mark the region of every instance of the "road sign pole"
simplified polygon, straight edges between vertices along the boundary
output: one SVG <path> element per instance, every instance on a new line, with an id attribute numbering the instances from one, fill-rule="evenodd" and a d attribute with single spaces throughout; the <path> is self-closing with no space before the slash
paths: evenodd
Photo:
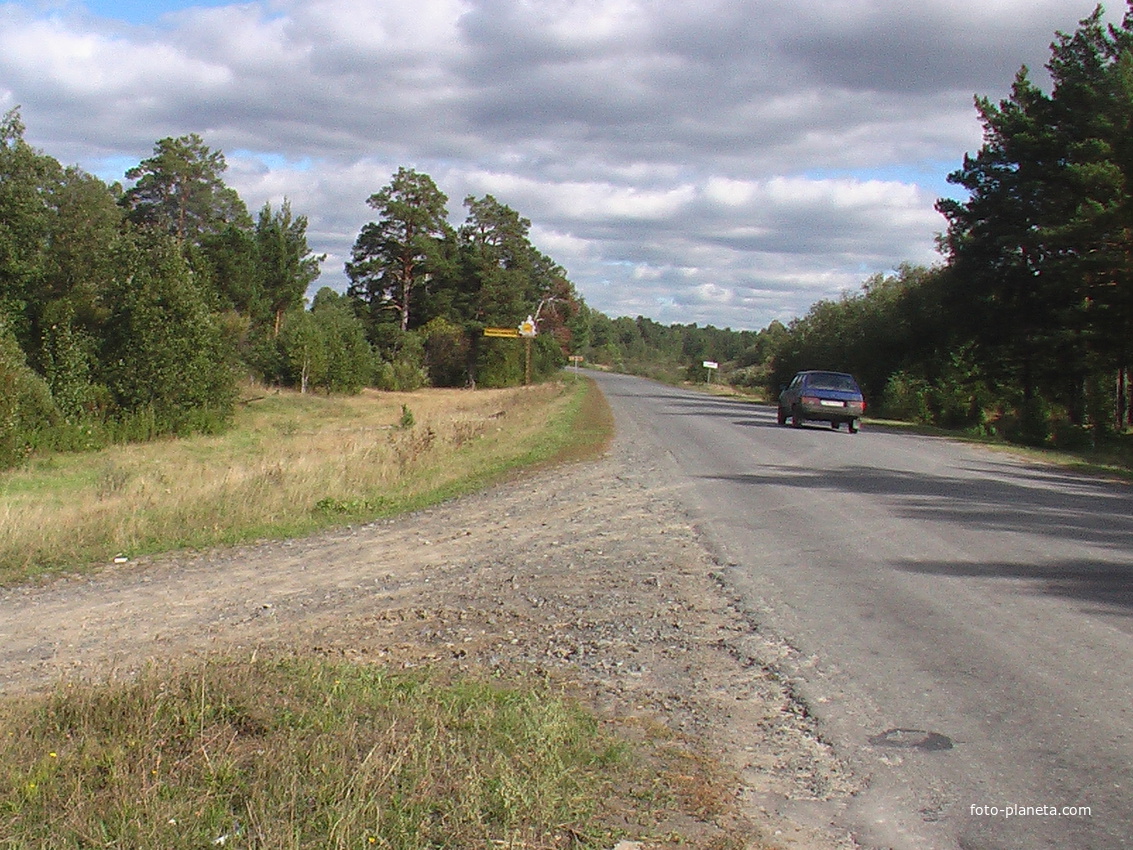
<path id="1" fill-rule="evenodd" d="M 532 339 L 536 336 L 537 330 L 536 324 L 533 318 L 529 316 L 526 321 L 515 328 L 483 328 L 483 336 L 491 338 L 525 338 L 525 384 L 530 384 L 532 379 Z"/>
<path id="2" fill-rule="evenodd" d="M 518 333 L 525 339 L 525 384 L 530 385 L 532 381 L 532 340 L 535 336 L 537 332 L 537 328 L 536 323 L 533 317 L 529 315 L 525 321 L 521 323 L 517 329 Z"/>

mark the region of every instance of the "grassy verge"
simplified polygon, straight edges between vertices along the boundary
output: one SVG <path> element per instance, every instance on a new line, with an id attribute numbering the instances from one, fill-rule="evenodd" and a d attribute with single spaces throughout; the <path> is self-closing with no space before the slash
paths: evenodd
<path id="1" fill-rule="evenodd" d="M 303 535 L 334 525 L 363 521 L 415 509 L 485 486 L 527 466 L 600 453 L 613 429 L 601 394 L 590 381 L 566 381 L 530 387 L 482 391 L 430 390 L 409 394 L 366 393 L 349 399 L 276 393 L 244 404 L 233 428 L 224 435 L 114 447 L 94 454 L 57 455 L 33 461 L 26 468 L 0 473 L 0 585 L 17 583 L 63 570 L 164 551 Z"/>
<path id="2" fill-rule="evenodd" d="M 1057 465 L 1092 475 L 1103 476 L 1133 482 L 1133 433 L 1111 436 L 1097 446 L 1072 451 L 1061 449 L 1032 447 L 1009 442 L 998 436 L 990 436 L 897 420 L 881 419 L 865 419 L 866 423 L 877 428 L 944 438 L 981 445 L 991 450 L 1012 454 L 1032 462 Z"/>
<path id="3" fill-rule="evenodd" d="M 125 684 L 60 686 L 53 694 L 0 702 L 0 848 L 180 847 L 361 848 L 611 847 L 628 828 L 638 835 L 654 830 L 675 797 L 694 786 L 703 800 L 710 777 L 689 775 L 689 758 L 647 764 L 576 704 L 545 684 L 510 687 L 474 681 L 441 681 L 424 674 L 391 673 L 373 667 L 291 659 L 242 662 L 217 660 L 178 672 L 151 670 Z"/>

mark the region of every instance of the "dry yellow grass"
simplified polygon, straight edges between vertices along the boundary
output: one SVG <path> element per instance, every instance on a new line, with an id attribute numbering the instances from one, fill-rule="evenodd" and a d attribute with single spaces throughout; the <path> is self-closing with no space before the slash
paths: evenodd
<path id="1" fill-rule="evenodd" d="M 95 454 L 53 456 L 0 476 L 0 583 L 12 583 L 43 573 L 162 550 L 301 534 L 336 523 L 370 518 L 426 504 L 487 483 L 519 466 L 546 459 L 562 449 L 591 388 L 589 384 L 569 382 L 496 390 L 433 390 L 394 394 L 371 391 L 350 398 L 274 393 L 241 406 L 234 429 L 223 435 L 115 447 Z"/>

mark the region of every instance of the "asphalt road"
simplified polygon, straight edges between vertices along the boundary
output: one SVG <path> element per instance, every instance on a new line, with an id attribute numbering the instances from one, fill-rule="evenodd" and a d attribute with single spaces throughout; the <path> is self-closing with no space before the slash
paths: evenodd
<path id="1" fill-rule="evenodd" d="M 728 581 L 759 628 L 789 646 L 780 662 L 819 721 L 819 729 L 864 781 L 864 790 L 847 801 L 788 804 L 792 817 L 848 828 L 863 847 L 906 849 L 1020 850 L 1133 848 L 1133 488 L 954 442 L 868 428 L 855 435 L 817 423 L 800 429 L 777 426 L 774 409 L 684 391 L 616 374 L 597 376 L 616 414 L 672 460 L 674 489 L 726 567 Z"/>

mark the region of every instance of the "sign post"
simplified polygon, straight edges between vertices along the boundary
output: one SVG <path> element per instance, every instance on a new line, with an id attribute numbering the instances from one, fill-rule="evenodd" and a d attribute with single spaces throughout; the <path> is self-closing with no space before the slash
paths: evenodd
<path id="1" fill-rule="evenodd" d="M 525 321 L 515 328 L 498 328 L 484 327 L 483 336 L 491 338 L 509 338 L 514 339 L 523 338 L 525 342 L 525 383 L 530 385 L 532 373 L 532 341 L 538 332 L 535 320 L 529 315 Z"/>
<path id="2" fill-rule="evenodd" d="M 708 370 L 708 375 L 707 382 L 711 385 L 713 371 L 717 370 L 719 366 L 718 362 L 705 360 L 703 363 L 703 367 Z"/>
<path id="3" fill-rule="evenodd" d="M 526 320 L 519 325 L 518 330 L 519 335 L 525 339 L 525 384 L 530 385 L 532 378 L 532 341 L 537 332 L 535 320 L 529 315 Z"/>

